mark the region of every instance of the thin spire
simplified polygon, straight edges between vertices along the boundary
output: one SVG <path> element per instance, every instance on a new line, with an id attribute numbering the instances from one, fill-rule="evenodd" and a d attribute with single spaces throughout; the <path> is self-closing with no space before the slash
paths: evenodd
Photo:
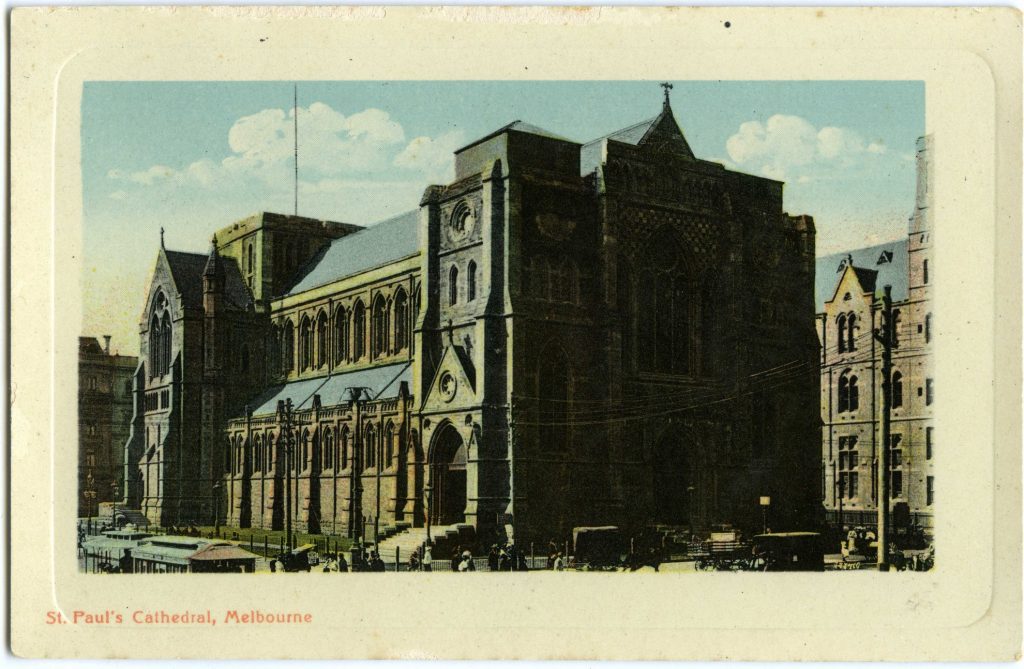
<path id="1" fill-rule="evenodd" d="M 664 89 L 664 101 L 663 106 L 665 110 L 670 109 L 670 92 L 673 88 L 673 84 L 666 82 L 664 82 L 659 85 Z"/>
<path id="2" fill-rule="evenodd" d="M 161 225 L 160 232 L 160 244 L 162 249 L 166 248 L 165 247 L 164 240 L 164 229 Z"/>
<path id="3" fill-rule="evenodd" d="M 297 84 L 294 84 L 293 93 L 294 140 L 294 214 L 298 216 L 298 124 L 297 119 L 298 115 L 297 96 Z"/>

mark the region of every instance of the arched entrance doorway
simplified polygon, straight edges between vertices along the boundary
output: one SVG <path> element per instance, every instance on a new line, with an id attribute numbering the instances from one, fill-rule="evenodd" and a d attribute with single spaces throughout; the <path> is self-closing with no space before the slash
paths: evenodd
<path id="1" fill-rule="evenodd" d="M 443 427 L 435 436 L 433 446 L 430 452 L 430 481 L 432 488 L 430 498 L 430 508 L 431 522 L 436 525 L 448 525 L 464 522 L 466 502 L 466 445 L 455 427 L 449 424 Z"/>
<path id="2" fill-rule="evenodd" d="M 654 457 L 651 463 L 653 480 L 653 519 L 655 523 L 671 525 L 689 525 L 691 521 L 691 511 L 695 504 L 694 495 L 696 491 L 694 476 L 688 456 L 686 443 L 677 433 L 670 429 L 660 440 L 653 452 Z"/>

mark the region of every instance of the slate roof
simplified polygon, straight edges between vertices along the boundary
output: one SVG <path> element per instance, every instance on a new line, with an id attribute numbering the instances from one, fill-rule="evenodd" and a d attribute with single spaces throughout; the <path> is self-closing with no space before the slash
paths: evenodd
<path id="1" fill-rule="evenodd" d="M 457 154 L 471 147 L 475 146 L 502 134 L 509 131 L 514 131 L 564 141 L 576 143 L 569 139 L 556 134 L 532 124 L 526 123 L 520 120 L 516 120 L 482 137 L 481 137 L 458 149 L 454 152 Z"/>
<path id="2" fill-rule="evenodd" d="M 270 387 L 249 402 L 254 416 L 276 414 L 278 400 L 291 399 L 296 409 L 312 408 L 313 396 L 319 393 L 322 406 L 335 406 L 349 401 L 348 389 L 358 387 L 368 388 L 363 397 L 370 400 L 397 396 L 399 387 L 404 380 L 410 386 L 412 382 L 412 366 L 410 362 L 394 364 L 342 373 L 318 378 L 301 380 Z"/>
<path id="3" fill-rule="evenodd" d="M 202 278 L 208 256 L 201 254 L 165 250 L 164 252 L 174 283 L 185 307 L 201 307 L 203 294 Z"/>
<path id="4" fill-rule="evenodd" d="M 185 307 L 203 307 L 203 276 L 209 257 L 205 254 L 201 254 L 164 250 L 165 256 L 176 288 L 182 299 Z M 237 263 L 233 258 L 220 257 L 225 275 L 225 297 L 229 305 L 241 310 L 247 309 L 251 296 Z"/>
<path id="5" fill-rule="evenodd" d="M 848 256 L 852 256 L 855 269 L 865 290 L 873 291 L 880 297 L 885 285 L 892 285 L 892 297 L 894 301 L 906 300 L 908 296 L 909 270 L 908 242 L 906 238 L 900 240 L 816 258 L 815 287 L 815 305 L 819 312 L 824 310 L 824 304 L 832 299 L 846 263 Z"/>
<path id="6" fill-rule="evenodd" d="M 321 250 L 298 271 L 297 278 L 285 295 L 294 295 L 357 273 L 381 266 L 418 253 L 420 249 L 419 230 L 419 210 L 413 210 L 335 240 Z"/>

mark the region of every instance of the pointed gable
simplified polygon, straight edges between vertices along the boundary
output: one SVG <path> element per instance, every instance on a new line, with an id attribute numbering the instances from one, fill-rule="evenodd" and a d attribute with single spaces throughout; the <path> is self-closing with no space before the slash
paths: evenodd
<path id="1" fill-rule="evenodd" d="M 163 251 L 174 286 L 181 298 L 183 307 L 202 307 L 203 289 L 202 279 L 208 258 L 206 254 L 200 254 L 165 250 Z"/>
<path id="2" fill-rule="evenodd" d="M 589 174 L 602 163 L 606 152 L 605 147 L 610 140 L 640 148 L 679 156 L 689 160 L 697 160 L 675 118 L 670 105 L 666 103 L 658 115 L 614 132 L 589 142 L 582 147 L 580 153 L 580 175 Z"/>
<path id="3" fill-rule="evenodd" d="M 210 260 L 209 255 L 175 251 L 161 250 L 174 287 L 181 299 L 184 308 L 203 308 L 203 277 Z M 251 300 L 251 294 L 242 277 L 241 270 L 234 259 L 220 256 L 216 270 L 224 274 L 225 295 L 228 305 L 244 311 Z"/>
<path id="4" fill-rule="evenodd" d="M 666 105 L 661 114 L 650 122 L 643 135 L 636 144 L 637 146 L 650 147 L 659 150 L 682 155 L 690 159 L 696 159 L 684 136 L 681 129 L 675 119 L 670 106 Z"/>
<path id="5" fill-rule="evenodd" d="M 447 345 L 443 353 L 423 406 L 423 410 L 442 409 L 465 406 L 476 401 L 475 378 L 476 374 L 470 357 L 463 347 L 456 345 Z"/>

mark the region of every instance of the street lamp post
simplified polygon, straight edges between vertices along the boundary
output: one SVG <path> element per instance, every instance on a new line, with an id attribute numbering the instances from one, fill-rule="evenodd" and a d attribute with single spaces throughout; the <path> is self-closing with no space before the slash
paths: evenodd
<path id="1" fill-rule="evenodd" d="M 432 499 L 432 484 L 428 482 L 424 487 L 424 491 L 426 496 L 426 502 L 427 506 L 426 511 L 426 528 L 427 542 L 429 545 L 432 541 L 431 533 Z"/>
<path id="2" fill-rule="evenodd" d="M 770 505 L 771 501 L 770 496 L 760 496 L 760 505 L 762 509 L 763 533 L 768 534 L 767 521 L 767 511 Z"/>
<path id="3" fill-rule="evenodd" d="M 291 426 L 293 406 L 290 398 L 285 399 L 285 428 L 286 438 L 285 443 L 286 461 L 285 465 L 286 477 L 286 533 L 287 547 L 290 552 L 292 546 L 292 536 L 291 485 L 291 470 L 293 458 L 292 430 Z"/>
<path id="4" fill-rule="evenodd" d="M 218 482 L 213 485 L 214 498 L 213 502 L 215 514 L 215 535 L 218 539 L 220 532 L 219 515 L 219 507 L 221 484 L 222 483 Z"/>
<path id="5" fill-rule="evenodd" d="M 116 482 L 111 482 L 112 498 L 112 524 L 114 529 L 117 529 L 116 510 L 116 504 L 119 493 L 119 488 Z"/>

